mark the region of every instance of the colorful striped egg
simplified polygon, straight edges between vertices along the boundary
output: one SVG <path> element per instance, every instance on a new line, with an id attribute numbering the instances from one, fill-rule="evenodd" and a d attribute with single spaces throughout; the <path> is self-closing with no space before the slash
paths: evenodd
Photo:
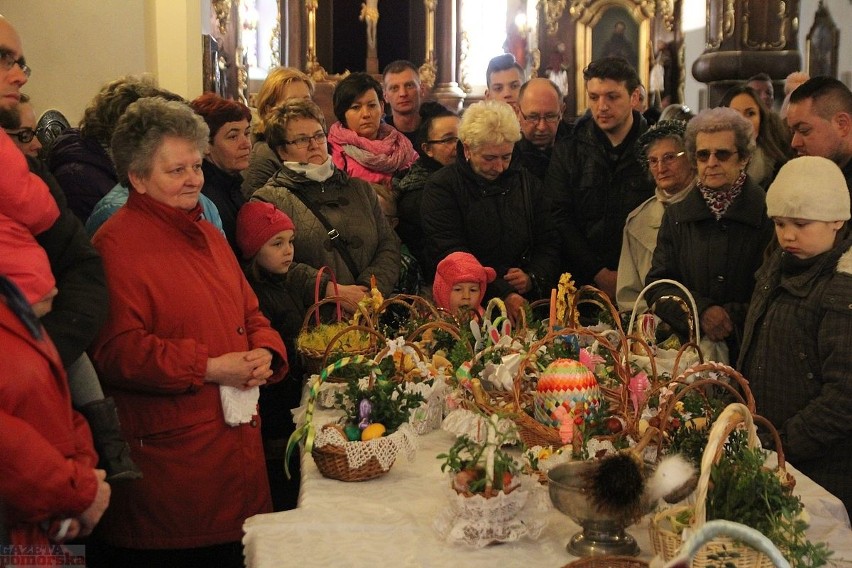
<path id="1" fill-rule="evenodd" d="M 540 422 L 551 427 L 559 427 L 559 422 L 553 416 L 553 411 L 565 402 L 571 410 L 579 403 L 585 403 L 590 407 L 596 407 L 600 405 L 601 395 L 596 377 L 588 368 L 578 361 L 571 359 L 558 359 L 550 364 L 541 374 L 538 381 L 534 401 L 534 417 Z"/>

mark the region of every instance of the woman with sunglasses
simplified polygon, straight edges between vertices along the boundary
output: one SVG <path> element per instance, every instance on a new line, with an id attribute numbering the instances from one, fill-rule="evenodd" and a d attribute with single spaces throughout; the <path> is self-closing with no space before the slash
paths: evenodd
<path id="1" fill-rule="evenodd" d="M 734 109 L 721 107 L 703 111 L 688 123 L 685 139 L 687 155 L 697 170 L 697 182 L 682 201 L 669 207 L 663 217 L 650 270 L 645 284 L 664 278 L 677 280 L 688 288 L 696 300 L 701 332 L 708 340 L 727 343 L 730 360 L 735 361 L 748 304 L 754 287 L 754 273 L 761 264 L 763 252 L 772 237 L 773 227 L 766 214 L 765 193 L 745 172 L 754 148 L 754 133 L 752 124 Z M 676 302 L 662 301 L 656 312 L 685 338 L 689 335 L 685 314 Z M 662 297 L 682 295 L 675 287 L 664 285 L 652 288 L 647 298 L 650 306 Z"/>

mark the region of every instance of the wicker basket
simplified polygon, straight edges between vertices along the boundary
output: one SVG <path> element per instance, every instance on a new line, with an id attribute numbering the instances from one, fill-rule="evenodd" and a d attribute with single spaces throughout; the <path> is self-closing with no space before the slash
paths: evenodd
<path id="1" fill-rule="evenodd" d="M 358 307 L 343 298 L 335 297 L 330 297 L 319 301 L 307 310 L 300 334 L 307 332 L 311 328 L 310 321 L 312 315 L 318 316 L 321 307 L 328 304 L 335 304 L 339 311 L 341 303 L 348 303 L 356 309 L 361 310 L 362 316 L 361 320 L 367 325 L 350 325 L 342 327 L 328 342 L 325 348 L 321 350 L 304 347 L 297 342 L 297 349 L 307 373 L 317 374 L 327 366 L 329 357 L 336 353 L 345 357 L 360 356 L 369 357 L 376 354 L 380 345 L 384 343 L 384 337 L 374 329 L 366 313 Z M 358 349 L 346 347 L 341 348 L 343 340 L 351 333 L 360 333 L 369 337 L 365 347 Z M 326 379 L 330 382 L 335 382 L 335 378 L 331 376 Z M 342 316 L 338 315 L 338 321 L 342 321 Z"/>
<path id="2" fill-rule="evenodd" d="M 384 469 L 375 455 L 369 459 L 366 463 L 356 468 L 350 466 L 346 451 L 346 444 L 365 444 L 369 442 L 351 441 L 347 440 L 343 431 L 339 426 L 331 424 L 325 424 L 321 430 L 335 429 L 339 431 L 341 437 L 340 445 L 328 444 L 321 447 L 314 446 L 311 453 L 319 471 L 325 477 L 332 479 L 349 482 L 365 481 L 379 477 L 387 473 L 390 468 Z"/>
<path id="3" fill-rule="evenodd" d="M 378 477 L 387 472 L 393 464 L 399 451 L 405 449 L 409 459 L 413 458 L 415 446 L 413 439 L 415 435 L 408 424 L 404 424 L 395 432 L 390 435 L 366 441 L 349 441 L 340 426 L 333 424 L 325 424 L 316 440 L 314 436 L 313 414 L 321 383 L 336 371 L 348 365 L 369 365 L 375 373 L 381 373 L 375 362 L 363 356 L 344 357 L 324 368 L 310 385 L 309 394 L 304 422 L 291 436 L 288 442 L 287 457 L 288 463 L 290 454 L 300 442 L 304 441 L 304 450 L 312 455 L 319 471 L 323 476 L 342 481 L 364 481 Z M 353 465 L 350 460 L 350 451 L 356 447 L 362 450 L 352 454 L 363 456 L 369 454 L 367 459 Z M 386 457 L 390 455 L 391 459 L 379 460 L 378 455 Z"/>
<path id="4" fill-rule="evenodd" d="M 592 556 L 583 558 L 573 561 L 562 568 L 648 568 L 650 564 L 634 557 L 620 556 Z"/>
<path id="5" fill-rule="evenodd" d="M 725 440 L 738 426 L 743 426 L 747 433 L 749 449 L 755 447 L 757 443 L 752 412 L 744 405 L 737 402 L 726 407 L 714 423 L 709 434 L 709 440 L 702 457 L 701 470 L 695 497 L 695 505 L 680 505 L 659 512 L 652 516 L 649 527 L 651 540 L 655 553 L 667 561 L 676 557 L 683 544 L 681 533 L 672 531 L 669 520 L 680 514 L 692 510 L 691 530 L 696 531 L 706 523 L 706 501 L 711 469 L 722 453 Z M 718 565 L 718 556 L 722 553 L 729 556 L 736 554 L 736 567 L 741 568 L 770 568 L 774 565 L 766 555 L 727 537 L 717 537 L 700 548 L 693 557 L 691 567 L 696 568 Z M 783 456 L 779 452 L 779 469 L 783 470 Z"/>

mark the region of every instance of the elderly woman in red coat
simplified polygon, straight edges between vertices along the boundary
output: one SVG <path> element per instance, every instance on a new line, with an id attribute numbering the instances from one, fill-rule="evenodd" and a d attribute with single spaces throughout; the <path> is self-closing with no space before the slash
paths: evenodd
<path id="1" fill-rule="evenodd" d="M 198 200 L 203 183 L 202 158 L 208 142 L 208 126 L 183 103 L 148 97 L 130 105 L 120 120 L 112 140 L 112 154 L 119 176 L 131 189 L 127 203 L 100 228 L 93 241 L 103 257 L 110 295 L 110 316 L 93 347 L 91 356 L 108 392 L 114 396 L 133 459 L 143 472 L 143 479 L 115 486 L 112 503 L 96 533 L 104 558 L 89 559 L 107 566 L 242 566 L 241 527 L 247 517 L 272 510 L 256 406 L 258 386 L 281 378 L 288 368 L 283 342 L 259 311 L 257 301 L 225 239 L 203 216 Z"/>

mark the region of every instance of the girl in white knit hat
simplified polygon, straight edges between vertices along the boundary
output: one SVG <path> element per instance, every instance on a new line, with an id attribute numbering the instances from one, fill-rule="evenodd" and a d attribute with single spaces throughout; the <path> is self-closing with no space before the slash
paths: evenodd
<path id="1" fill-rule="evenodd" d="M 850 195 L 841 170 L 830 160 L 819 157 L 799 157 L 784 165 L 767 192 L 767 213 L 774 221 L 778 246 L 771 246 L 761 267 L 756 274 L 756 283 L 746 322 L 739 367 L 751 384 L 759 414 L 769 419 L 779 431 L 787 460 L 798 469 L 839 497 L 849 511 L 852 506 L 852 332 L 852 238 L 847 222 L 850 218 Z"/>

